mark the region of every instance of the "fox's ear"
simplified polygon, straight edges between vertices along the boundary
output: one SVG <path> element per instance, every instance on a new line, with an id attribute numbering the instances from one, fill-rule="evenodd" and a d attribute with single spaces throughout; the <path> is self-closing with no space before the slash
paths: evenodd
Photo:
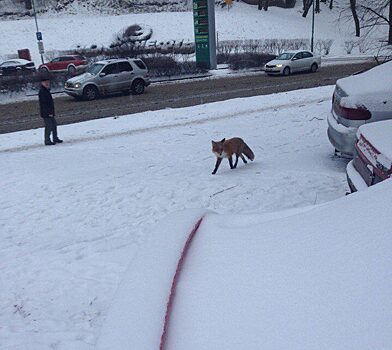
<path id="1" fill-rule="evenodd" d="M 225 142 L 225 138 L 224 138 L 219 142 Z"/>
<path id="2" fill-rule="evenodd" d="M 213 146 L 214 144 L 215 146 L 216 142 L 212 140 L 212 142 L 211 140 Z"/>

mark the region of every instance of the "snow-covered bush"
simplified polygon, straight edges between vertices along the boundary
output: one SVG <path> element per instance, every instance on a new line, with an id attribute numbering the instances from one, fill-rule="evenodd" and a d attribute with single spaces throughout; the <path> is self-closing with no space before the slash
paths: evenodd
<path id="1" fill-rule="evenodd" d="M 0 78 L 0 91 L 4 93 L 9 92 L 21 92 L 34 90 L 38 90 L 40 85 L 40 73 L 36 73 L 27 75 L 8 76 Z M 67 75 L 55 74 L 51 76 L 51 85 L 54 90 L 61 90 L 63 87 L 65 82 L 68 77 Z"/>
<path id="2" fill-rule="evenodd" d="M 322 47 L 323 53 L 324 55 L 328 55 L 330 52 L 330 50 L 333 44 L 333 40 L 332 39 L 328 39 L 326 40 L 322 40 Z"/>
<path id="3" fill-rule="evenodd" d="M 123 46 L 134 45 L 135 43 L 149 40 L 151 37 L 153 32 L 151 27 L 146 25 L 133 24 L 122 31 L 116 34 L 113 41 L 109 47 L 119 47 Z"/>
<path id="4" fill-rule="evenodd" d="M 217 47 L 218 55 L 227 55 L 243 53 L 245 52 L 250 53 L 267 53 L 275 55 L 279 54 L 284 51 L 292 50 L 307 49 L 309 45 L 307 39 L 260 39 L 258 40 L 241 40 L 219 41 Z"/>
<path id="5" fill-rule="evenodd" d="M 239 54 L 234 54 L 230 56 L 227 61 L 221 62 L 221 57 L 218 57 L 218 62 L 221 63 L 228 63 L 231 69 L 235 70 L 251 68 L 260 68 L 264 66 L 267 62 L 275 58 L 277 56 L 268 54 L 250 53 L 243 53 Z"/>
<path id="6" fill-rule="evenodd" d="M 351 54 L 353 49 L 354 48 L 356 44 L 355 41 L 351 40 L 349 40 L 344 42 L 344 47 L 347 54 Z"/>
<path id="7" fill-rule="evenodd" d="M 371 49 L 371 43 L 365 38 L 366 39 L 359 40 L 357 44 L 360 53 L 365 53 Z"/>
<path id="8" fill-rule="evenodd" d="M 205 70 L 197 67 L 195 61 L 185 60 L 181 62 L 177 60 L 172 57 L 164 56 L 156 56 L 152 57 L 143 57 L 143 60 L 146 64 L 149 70 L 151 76 L 156 77 L 163 77 L 178 76 L 186 74 L 192 74 L 201 73 Z"/>

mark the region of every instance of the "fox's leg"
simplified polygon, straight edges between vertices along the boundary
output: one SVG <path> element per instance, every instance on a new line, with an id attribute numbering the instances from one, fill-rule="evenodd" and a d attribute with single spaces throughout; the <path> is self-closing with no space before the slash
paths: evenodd
<path id="1" fill-rule="evenodd" d="M 245 158 L 241 152 L 241 155 L 240 156 L 244 163 L 247 164 L 247 162 Z"/>
<path id="2" fill-rule="evenodd" d="M 228 158 L 229 164 L 231 169 L 234 169 L 232 158 L 232 156 L 231 156 L 229 157 Z"/>
<path id="3" fill-rule="evenodd" d="M 212 173 L 213 174 L 215 174 L 217 171 L 222 160 L 222 158 L 217 158 L 214 170 Z"/>
<path id="4" fill-rule="evenodd" d="M 236 160 L 235 161 L 234 168 L 236 168 L 238 163 L 239 157 L 237 153 L 236 155 Z"/>

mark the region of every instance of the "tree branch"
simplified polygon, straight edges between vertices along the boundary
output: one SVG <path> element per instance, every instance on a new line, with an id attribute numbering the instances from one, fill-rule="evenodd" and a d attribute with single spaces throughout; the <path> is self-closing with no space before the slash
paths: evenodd
<path id="1" fill-rule="evenodd" d="M 383 19 L 384 20 L 388 23 L 390 23 L 389 19 L 382 15 L 378 13 L 374 10 L 373 9 L 363 5 L 361 5 L 361 7 L 370 12 L 374 14 L 378 17 Z"/>

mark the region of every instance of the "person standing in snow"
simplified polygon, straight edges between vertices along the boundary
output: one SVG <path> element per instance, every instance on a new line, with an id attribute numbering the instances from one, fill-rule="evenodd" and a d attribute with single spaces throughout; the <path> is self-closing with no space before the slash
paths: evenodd
<path id="1" fill-rule="evenodd" d="M 39 98 L 40 114 L 44 121 L 45 125 L 45 145 L 54 145 L 57 143 L 62 143 L 63 141 L 57 137 L 57 122 L 55 118 L 55 113 L 54 102 L 52 96 L 50 92 L 50 78 L 44 75 L 41 79 L 41 86 L 39 92 Z M 53 141 L 49 138 L 52 133 L 53 135 Z"/>

